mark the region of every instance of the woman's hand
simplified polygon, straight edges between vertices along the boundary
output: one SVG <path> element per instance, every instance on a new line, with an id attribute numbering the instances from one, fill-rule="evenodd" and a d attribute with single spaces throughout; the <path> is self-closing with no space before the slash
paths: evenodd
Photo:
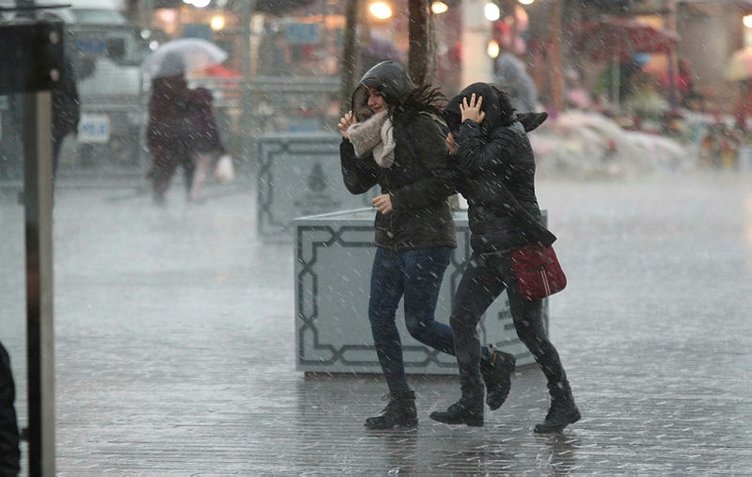
<path id="1" fill-rule="evenodd" d="M 449 132 L 446 139 L 446 144 L 450 155 L 454 155 L 458 153 L 459 148 L 454 137 L 453 133 Z"/>
<path id="2" fill-rule="evenodd" d="M 475 93 L 473 93 L 470 98 L 469 103 L 467 97 L 463 97 L 462 103 L 460 105 L 461 119 L 463 123 L 466 120 L 472 120 L 478 123 L 481 123 L 485 117 L 485 113 L 481 109 L 483 101 L 483 97 L 481 96 L 476 97 Z"/>
<path id="3" fill-rule="evenodd" d="M 387 214 L 393 211 L 392 205 L 391 198 L 390 194 L 380 194 L 372 199 L 372 204 L 377 210 L 383 214 Z"/>
<path id="4" fill-rule="evenodd" d="M 340 133 L 343 138 L 349 139 L 349 134 L 346 132 L 349 127 L 357 122 L 352 112 L 353 111 L 348 111 L 339 121 L 337 126 Z"/>

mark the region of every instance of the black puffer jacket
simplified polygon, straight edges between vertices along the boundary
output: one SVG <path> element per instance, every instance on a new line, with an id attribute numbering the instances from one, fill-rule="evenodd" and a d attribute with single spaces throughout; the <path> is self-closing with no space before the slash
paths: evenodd
<path id="1" fill-rule="evenodd" d="M 454 174 L 451 169 L 445 142 L 445 134 L 437 117 L 432 116 L 420 108 L 405 106 L 412 103 L 409 98 L 416 90 L 403 67 L 397 62 L 387 61 L 378 64 L 365 73 L 353 95 L 353 109 L 360 121 L 364 120 L 365 106 L 367 99 L 366 86 L 380 89 L 388 105 L 393 125 L 393 134 L 396 145 L 394 163 L 388 169 L 378 166 L 371 155 L 361 158 L 356 157 L 352 144 L 346 140 L 341 143 L 340 155 L 343 178 L 346 187 L 352 194 L 363 194 L 378 183 L 382 192 L 391 194 L 393 211 L 385 215 L 377 212 L 375 223 L 375 241 L 377 245 L 399 251 L 419 248 L 443 246 L 456 247 L 456 232 L 447 198 L 454 193 Z"/>
<path id="2" fill-rule="evenodd" d="M 0 342 L 0 476 L 18 475 L 20 467 L 19 435 L 16 414 L 14 405 L 15 397 L 15 389 L 9 356 L 4 346 Z"/>
<path id="3" fill-rule="evenodd" d="M 514 116 L 505 115 L 499 105 L 499 91 L 487 83 L 476 83 L 469 86 L 449 102 L 445 110 L 446 121 L 455 134 L 459 150 L 456 160 L 463 177 L 458 181 L 458 189 L 468 201 L 468 216 L 472 235 L 471 244 L 474 251 L 480 253 L 493 253 L 509 251 L 527 245 L 540 242 L 549 245 L 555 240 L 554 236 L 543 227 L 541 214 L 534 188 L 535 163 L 533 151 L 523 126 Z M 482 108 L 486 115 L 481 125 L 469 119 L 461 124 L 459 107 L 463 97 L 470 98 L 473 93 L 483 97 Z M 526 213 L 519 213 L 507 198 L 506 193 L 511 193 Z"/>

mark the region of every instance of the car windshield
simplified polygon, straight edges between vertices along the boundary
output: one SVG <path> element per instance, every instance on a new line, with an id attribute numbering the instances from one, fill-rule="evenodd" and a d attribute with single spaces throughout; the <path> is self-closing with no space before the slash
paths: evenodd
<path id="1" fill-rule="evenodd" d="M 127 22 L 126 18 L 119 12 L 114 10 L 98 9 L 74 9 L 75 20 L 77 23 L 96 24 L 126 24 Z"/>

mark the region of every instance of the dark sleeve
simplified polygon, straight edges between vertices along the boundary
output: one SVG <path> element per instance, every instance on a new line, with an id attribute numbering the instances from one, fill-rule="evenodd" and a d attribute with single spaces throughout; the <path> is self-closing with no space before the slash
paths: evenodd
<path id="1" fill-rule="evenodd" d="M 508 161 L 516 147 L 513 138 L 497 138 L 490 140 L 486 137 L 478 123 L 471 120 L 466 120 L 461 124 L 457 139 L 459 150 L 457 156 L 459 168 L 468 175 L 472 175 L 477 172 L 494 169 Z"/>
<path id="2" fill-rule="evenodd" d="M 69 133 L 77 131 L 80 120 L 80 101 L 74 72 L 72 64 L 68 58 L 64 58 L 62 65 L 62 70 L 59 83 L 52 89 L 52 119 L 54 132 L 59 136 L 63 136 Z"/>
<path id="3" fill-rule="evenodd" d="M 0 344 L 0 475 L 16 475 L 19 471 L 20 456 L 19 453 L 19 435 L 16 414 L 14 405 L 15 395 L 15 388 L 10 363 L 10 359 L 1 342 Z"/>
<path id="4" fill-rule="evenodd" d="M 420 115 L 414 124 L 410 136 L 410 143 L 416 163 L 424 169 L 424 178 L 416 182 L 392 191 L 392 205 L 395 210 L 418 208 L 422 208 L 437 202 L 443 202 L 448 197 L 456 193 L 455 183 L 456 184 L 459 172 L 450 162 L 444 133 L 437 123 L 427 115 Z"/>
<path id="5" fill-rule="evenodd" d="M 366 192 L 377 184 L 377 176 L 376 169 L 377 165 L 374 161 L 367 158 L 357 158 L 355 154 L 354 149 L 350 141 L 343 139 L 340 145 L 340 158 L 343 180 L 346 187 L 352 194 L 361 194 Z"/>

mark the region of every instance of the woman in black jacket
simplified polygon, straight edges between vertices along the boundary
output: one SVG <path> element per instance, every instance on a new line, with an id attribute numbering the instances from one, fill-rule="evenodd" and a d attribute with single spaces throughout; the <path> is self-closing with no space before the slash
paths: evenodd
<path id="1" fill-rule="evenodd" d="M 454 354 L 452 330 L 447 325 L 434 321 L 434 314 L 442 279 L 456 244 L 456 232 L 447 198 L 455 192 L 453 171 L 450 166 L 444 131 L 438 118 L 442 96 L 437 89 L 426 86 L 415 88 L 401 63 L 386 60 L 367 71 L 352 95 L 352 109 L 339 122 L 338 127 L 343 137 L 340 154 L 344 183 L 352 194 L 363 194 L 378 184 L 382 192 L 371 201 L 377 210 L 375 221 L 375 240 L 377 247 L 372 270 L 368 313 L 377 354 L 389 389 L 389 403 L 380 415 L 366 419 L 365 426 L 371 429 L 417 426 L 414 394 L 406 381 L 401 343 L 394 315 L 403 296 L 406 326 L 411 335 L 420 342 L 446 353 Z M 502 387 L 496 376 L 506 375 L 505 360 L 499 359 L 492 349 L 485 348 L 484 375 L 493 390 Z"/>
<path id="2" fill-rule="evenodd" d="M 570 386 L 556 349 L 549 340 L 542 317 L 542 301 L 527 302 L 519 292 L 511 265 L 511 252 L 524 246 L 538 243 L 549 245 L 556 239 L 543 225 L 534 185 L 535 163 L 533 152 L 524 127 L 515 114 L 508 95 L 492 84 L 476 83 L 469 86 L 449 102 L 444 112 L 450 131 L 447 142 L 464 177 L 458 188 L 468 201 L 468 214 L 473 252 L 456 293 L 450 323 L 455 335 L 454 340 L 460 375 L 462 398 L 445 412 L 433 412 L 430 417 L 444 423 L 476 425 L 483 422 L 483 391 L 479 366 L 481 350 L 476 327 L 488 307 L 505 289 L 517 334 L 533 355 L 546 377 L 552 402 L 544 422 L 535 426 L 535 432 L 557 432 L 580 419 Z"/>

